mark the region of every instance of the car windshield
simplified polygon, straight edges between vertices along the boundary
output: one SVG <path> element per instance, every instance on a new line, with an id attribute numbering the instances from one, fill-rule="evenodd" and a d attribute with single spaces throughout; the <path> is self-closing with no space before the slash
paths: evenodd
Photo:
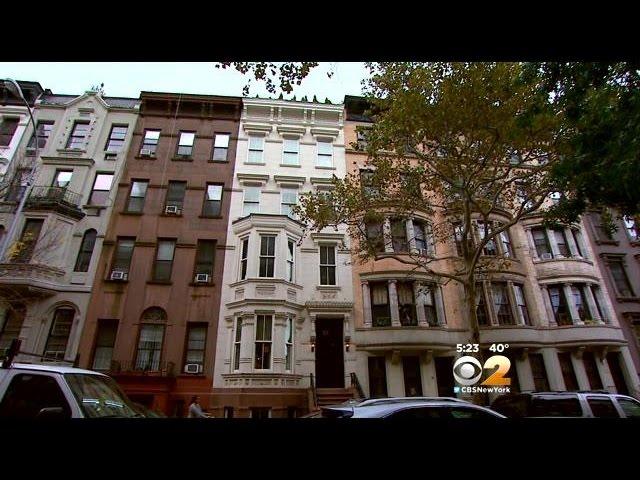
<path id="1" fill-rule="evenodd" d="M 122 417 L 129 418 L 142 416 L 135 408 L 132 403 L 120 389 L 114 380 L 107 376 L 86 374 L 65 374 L 68 383 L 85 416 L 89 418 Z"/>

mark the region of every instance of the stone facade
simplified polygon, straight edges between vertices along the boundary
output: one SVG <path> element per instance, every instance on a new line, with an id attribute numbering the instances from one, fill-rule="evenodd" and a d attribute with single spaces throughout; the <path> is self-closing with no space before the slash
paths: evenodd
<path id="1" fill-rule="evenodd" d="M 343 389 L 348 382 L 346 378 L 354 366 L 355 354 L 345 346 L 353 334 L 352 299 L 349 240 L 344 229 L 329 230 L 304 236 L 304 226 L 288 213 L 302 193 L 330 188 L 331 176 L 345 176 L 342 105 L 255 99 L 244 99 L 234 178 L 228 235 L 228 253 L 225 264 L 214 383 L 214 414 L 241 417 L 260 415 L 279 417 L 298 415 L 308 409 L 308 391 L 310 374 L 314 374 L 320 388 L 324 383 Z M 323 363 L 322 372 L 318 372 L 317 355 L 321 355 L 325 348 L 335 348 L 335 357 Z M 332 329 L 332 347 L 316 344 L 316 338 Z"/>

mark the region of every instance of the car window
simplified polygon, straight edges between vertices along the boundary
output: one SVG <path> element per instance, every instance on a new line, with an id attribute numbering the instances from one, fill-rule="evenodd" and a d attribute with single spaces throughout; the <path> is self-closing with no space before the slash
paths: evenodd
<path id="1" fill-rule="evenodd" d="M 423 407 L 407 408 L 393 413 L 386 418 L 399 419 L 439 419 L 450 418 L 449 413 L 446 408 L 440 407 L 435 407 Z"/>
<path id="2" fill-rule="evenodd" d="M 619 418 L 619 415 L 613 403 L 609 398 L 587 397 L 587 401 L 592 411 L 594 416 L 600 418 Z"/>
<path id="3" fill-rule="evenodd" d="M 89 418 L 106 417 L 139 417 L 143 415 L 136 411 L 136 407 L 120 389 L 116 383 L 112 378 L 100 375 L 80 374 L 64 374 L 67 381 L 85 416 Z"/>
<path id="4" fill-rule="evenodd" d="M 491 409 L 508 417 L 525 417 L 527 414 L 527 398 L 521 396 L 519 397 L 507 397 L 499 398 L 491 405 Z"/>
<path id="5" fill-rule="evenodd" d="M 531 404 L 531 408 L 529 416 L 534 417 L 582 417 L 582 410 L 578 398 L 556 398 L 534 397 Z"/>
<path id="6" fill-rule="evenodd" d="M 472 419 L 487 419 L 489 418 L 494 419 L 498 417 L 482 410 L 470 408 L 458 407 L 449 408 L 451 417 L 455 418 Z"/>
<path id="7" fill-rule="evenodd" d="M 71 410 L 66 399 L 54 377 L 38 374 L 17 374 L 11 381 L 0 404 L 0 418 L 36 418 L 43 408 L 62 408 L 62 416 L 67 418 L 71 417 Z"/>
<path id="8" fill-rule="evenodd" d="M 620 406 L 625 414 L 627 418 L 640 418 L 640 402 L 628 399 L 621 398 L 617 398 L 617 401 Z"/>

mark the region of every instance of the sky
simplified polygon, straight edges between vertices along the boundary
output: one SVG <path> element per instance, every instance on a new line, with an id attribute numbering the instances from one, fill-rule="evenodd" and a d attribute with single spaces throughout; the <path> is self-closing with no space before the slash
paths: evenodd
<path id="1" fill-rule="evenodd" d="M 20 62 L 11 63 L 0 62 L 0 78 L 10 78 L 17 80 L 36 81 L 56 94 L 65 94 L 80 95 L 93 86 L 104 82 L 105 96 L 128 97 L 138 98 L 140 91 L 207 94 L 216 95 L 242 96 L 242 90 L 248 78 L 233 69 L 217 69 L 214 62 Z M 315 94 L 320 102 L 327 98 L 334 103 L 341 103 L 345 95 L 361 95 L 361 81 L 366 75 L 364 64 L 357 62 L 337 62 L 333 63 L 320 63 L 300 85 L 295 87 L 291 95 L 285 95 L 284 99 L 307 96 L 310 101 Z M 265 88 L 253 81 L 250 96 L 270 97 Z M 327 73 L 332 68 L 334 72 L 333 78 L 328 78 Z"/>

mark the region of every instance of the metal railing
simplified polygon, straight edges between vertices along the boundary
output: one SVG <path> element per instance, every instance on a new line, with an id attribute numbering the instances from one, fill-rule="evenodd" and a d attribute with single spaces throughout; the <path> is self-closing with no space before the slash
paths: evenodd
<path id="1" fill-rule="evenodd" d="M 351 387 L 355 388 L 356 391 L 360 399 L 364 399 L 365 395 L 363 390 L 356 373 L 354 372 L 350 372 Z"/>
<path id="2" fill-rule="evenodd" d="M 81 200 L 81 195 L 69 190 L 65 187 L 51 186 L 34 186 L 29 195 L 27 202 L 28 205 L 47 203 L 65 204 L 72 207 L 79 207 Z"/>
<path id="3" fill-rule="evenodd" d="M 143 361 L 117 361 L 115 360 L 111 362 L 109 371 L 116 374 L 121 373 L 155 374 L 156 375 L 171 377 L 175 376 L 175 362 Z"/>
<path id="4" fill-rule="evenodd" d="M 317 392 L 315 384 L 313 372 L 309 374 L 310 384 L 310 389 L 312 394 L 313 404 L 314 409 L 317 409 L 318 405 L 317 394 Z"/>

